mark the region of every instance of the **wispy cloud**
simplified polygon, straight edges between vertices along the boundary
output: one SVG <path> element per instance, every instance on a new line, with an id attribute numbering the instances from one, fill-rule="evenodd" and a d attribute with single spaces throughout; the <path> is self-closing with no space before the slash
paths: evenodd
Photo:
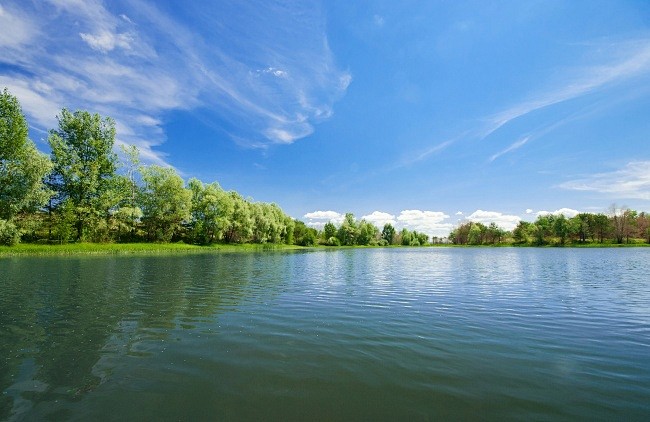
<path id="1" fill-rule="evenodd" d="M 561 82 L 544 92 L 539 92 L 530 99 L 514 105 L 488 118 L 486 126 L 482 131 L 481 137 L 485 138 L 513 120 L 543 108 L 585 95 L 613 84 L 650 71 L 650 39 L 644 38 L 638 40 L 597 45 L 597 50 L 608 51 L 607 57 L 616 57 L 608 62 L 591 65 L 565 72 L 569 75 L 567 80 Z"/>
<path id="2" fill-rule="evenodd" d="M 606 57 L 596 63 L 563 70 L 561 79 L 554 82 L 548 89 L 531 92 L 528 99 L 516 103 L 488 116 L 475 120 L 467 130 L 452 139 L 413 153 L 401 161 L 396 168 L 404 167 L 427 159 L 459 141 L 483 140 L 511 122 L 538 110 L 608 88 L 617 83 L 623 82 L 639 76 L 644 76 L 650 73 L 650 37 L 613 43 L 599 43 L 591 46 L 591 50 L 600 52 L 600 57 Z M 505 154 L 515 151 L 531 141 L 544 135 L 556 128 L 579 117 L 581 113 L 574 114 L 538 128 L 534 128 L 518 140 L 499 152 L 489 157 L 490 163 Z"/>
<path id="3" fill-rule="evenodd" d="M 530 138 L 531 137 L 527 136 L 515 142 L 503 150 L 491 156 L 489 160 L 491 162 L 505 154 L 506 154 L 515 150 L 516 150 L 524 145 L 529 141 Z"/>
<path id="4" fill-rule="evenodd" d="M 560 188 L 569 190 L 597 192 L 609 197 L 620 199 L 633 199 L 650 200 L 650 161 L 633 161 L 616 171 L 600 173 L 566 182 L 559 185 Z"/>
<path id="5" fill-rule="evenodd" d="M 118 125 L 118 143 L 135 143 L 149 161 L 164 163 L 166 157 L 158 149 L 166 139 L 163 129 L 165 113 L 174 110 L 187 110 L 198 107 L 229 124 L 234 140 L 247 146 L 265 146 L 271 144 L 289 144 L 313 132 L 314 124 L 332 116 L 334 102 L 344 94 L 351 80 L 350 74 L 338 69 L 326 41 L 324 16 L 314 4 L 258 1 L 234 4 L 196 5 L 183 6 L 187 13 L 196 13 L 192 28 L 187 27 L 168 12 L 161 11 L 154 2 L 130 3 L 123 9 L 111 9 L 99 0 L 57 0 L 36 5 L 29 2 L 10 2 L 0 7 L 0 57 L 6 66 L 0 66 L 0 84 L 18 96 L 31 123 L 36 129 L 47 130 L 56 124 L 55 116 L 62 107 L 83 108 L 113 117 Z"/>

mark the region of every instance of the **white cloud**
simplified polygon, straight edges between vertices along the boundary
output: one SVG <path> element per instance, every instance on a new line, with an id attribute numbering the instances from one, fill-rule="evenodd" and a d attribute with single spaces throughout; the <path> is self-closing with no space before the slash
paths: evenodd
<path id="1" fill-rule="evenodd" d="M 80 37 L 93 49 L 105 53 L 111 51 L 117 47 L 125 49 L 130 49 L 133 38 L 131 35 L 124 33 L 120 34 L 116 34 L 106 30 L 102 30 L 96 34 L 79 33 Z"/>
<path id="2" fill-rule="evenodd" d="M 461 211 L 459 211 L 455 213 L 455 215 L 460 216 L 464 215 L 463 214 L 463 212 Z"/>
<path id="3" fill-rule="evenodd" d="M 410 210 L 403 210 L 397 218 L 399 224 L 398 228 L 406 228 L 410 230 L 414 230 L 425 233 L 430 236 L 440 236 L 447 235 L 453 227 L 453 224 L 445 222 L 450 216 L 442 212 L 432 211 Z"/>
<path id="4" fill-rule="evenodd" d="M 521 219 L 519 216 L 504 214 L 500 212 L 490 211 L 478 210 L 472 213 L 471 215 L 467 216 L 467 220 L 474 222 L 481 223 L 488 226 L 490 223 L 494 223 L 498 226 L 506 230 L 511 230 L 515 228 Z"/>
<path id="5" fill-rule="evenodd" d="M 566 182 L 559 185 L 560 188 L 569 190 L 580 191 L 590 191 L 604 194 L 609 197 L 620 199 L 635 199 L 650 200 L 650 161 L 633 161 L 624 166 L 623 168 L 615 171 L 595 174 L 587 177 Z"/>
<path id="6" fill-rule="evenodd" d="M 109 8 L 100 0 L 50 0 L 36 6 L 35 2 L 20 2 L 0 8 L 0 58 L 19 69 L 0 75 L 0 82 L 19 98 L 30 123 L 36 130 L 45 131 L 56 125 L 55 115 L 65 106 L 73 110 L 80 108 L 115 118 L 118 128 L 117 143 L 132 143 L 139 147 L 145 160 L 164 164 L 165 154 L 156 149 L 167 139 L 163 130 L 163 116 L 171 110 L 187 110 L 197 107 L 228 122 L 233 129 L 232 140 L 246 145 L 262 147 L 272 144 L 289 144 L 314 132 L 314 124 L 331 116 L 333 103 L 343 95 L 351 79 L 350 74 L 338 69 L 327 43 L 324 17 L 319 8 L 301 3 L 287 7 L 261 1 L 239 3 L 235 6 L 216 3 L 210 7 L 189 4 L 188 13 L 203 13 L 201 21 L 190 28 L 179 23 L 174 17 L 159 10 L 153 1 L 133 2 Z M 253 69 L 264 69 L 257 78 Z M 273 39 L 274 43 L 264 43 L 263 39 Z"/>
<path id="7" fill-rule="evenodd" d="M 525 213 L 527 214 L 531 214 L 535 211 L 529 208 L 525 210 Z"/>
<path id="8" fill-rule="evenodd" d="M 501 151 L 491 156 L 489 160 L 490 162 L 493 161 L 499 157 L 503 155 L 513 151 L 521 147 L 527 143 L 531 137 L 527 136 L 515 142 L 508 147 Z"/>
<path id="9" fill-rule="evenodd" d="M 342 223 L 346 215 L 333 211 L 315 211 L 305 214 L 303 217 L 307 219 L 306 224 L 309 226 L 321 229 L 326 223 L 330 222 L 336 225 L 338 225 Z"/>
<path id="10" fill-rule="evenodd" d="M 375 211 L 368 215 L 363 216 L 362 219 L 367 221 L 371 223 L 381 229 L 386 224 L 390 224 L 396 226 L 397 223 L 394 215 L 387 213 L 379 211 Z"/>
<path id="11" fill-rule="evenodd" d="M 536 213 L 537 216 L 552 215 L 556 216 L 563 215 L 568 218 L 570 218 L 575 217 L 578 213 L 579 215 L 580 211 L 568 208 L 562 208 L 551 212 L 547 211 L 540 211 Z"/>

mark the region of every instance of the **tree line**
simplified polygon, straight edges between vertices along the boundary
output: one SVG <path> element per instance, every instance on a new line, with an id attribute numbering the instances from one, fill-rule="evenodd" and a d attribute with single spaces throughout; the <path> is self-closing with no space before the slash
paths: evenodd
<path id="1" fill-rule="evenodd" d="M 294 243 L 295 221 L 274 204 L 262 203 L 243 198 L 239 193 L 222 189 L 217 182 L 206 184 L 197 179 L 191 179 L 186 183 L 173 168 L 155 165 L 141 166 L 137 147 L 122 147 L 124 159 L 120 160 L 115 152 L 115 124 L 113 120 L 81 110 L 72 112 L 64 108 L 57 117 L 59 127 L 50 131 L 47 139 L 52 152 L 49 157 L 39 151 L 28 137 L 28 126 L 18 100 L 5 89 L 0 96 L 0 244 L 13 245 L 20 241 L 61 243 L 86 241 L 95 242 L 169 242 L 181 241 L 202 244 L 219 242 L 232 243 Z"/>
<path id="2" fill-rule="evenodd" d="M 21 241 L 53 243 L 84 242 L 183 242 L 203 245 L 217 243 L 261 243 L 312 245 L 422 245 L 428 243 L 428 235 L 404 229 L 398 233 L 390 223 L 382 231 L 365 220 L 357 221 L 350 212 L 338 227 L 328 222 L 321 232 L 285 214 L 277 204 L 255 202 L 234 191 L 226 191 L 217 182 L 205 183 L 195 178 L 185 182 L 174 168 L 155 165 L 141 165 L 136 146 L 121 146 L 121 160 L 115 152 L 115 121 L 81 110 L 72 112 L 64 108 L 57 117 L 58 127 L 49 131 L 47 140 L 51 150 L 50 156 L 40 153 L 28 136 L 28 125 L 18 100 L 5 89 L 0 96 L 0 244 L 13 245 Z"/>
<path id="3" fill-rule="evenodd" d="M 645 212 L 639 212 L 623 207 L 619 208 L 612 204 L 608 214 L 600 213 L 580 213 L 573 217 L 569 218 L 561 214 L 557 215 L 549 214 L 538 216 L 534 222 L 521 221 L 511 232 L 503 230 L 493 223 L 487 226 L 479 222 L 463 222 L 449 234 L 450 242 L 461 245 L 481 245 L 508 244 L 542 246 L 547 245 L 586 244 L 615 244 L 650 243 L 650 215 Z"/>
<path id="4" fill-rule="evenodd" d="M 5 89 L 0 95 L 0 245 L 13 245 L 21 241 L 53 243 L 82 242 L 183 242 L 202 245 L 217 243 L 260 243 L 344 246 L 362 245 L 375 246 L 401 245 L 418 246 L 431 244 L 429 235 L 404 228 L 399 231 L 391 224 L 385 224 L 382 229 L 363 219 L 359 221 L 349 212 L 339 225 L 328 221 L 320 231 L 288 216 L 277 204 L 252 201 L 233 191 L 226 191 L 216 182 L 207 184 L 195 178 L 185 182 L 174 168 L 155 165 L 141 165 L 136 146 L 121 146 L 122 159 L 115 152 L 115 122 L 110 118 L 80 110 L 72 112 L 64 108 L 57 117 L 58 127 L 49 131 L 48 139 L 51 155 L 42 154 L 28 136 L 28 126 L 18 100 Z M 553 215 L 539 216 L 535 222 L 520 222 L 512 232 L 505 231 L 492 222 L 488 227 L 482 223 L 464 222 L 451 232 L 447 240 L 455 244 L 525 244 L 536 245 L 576 243 L 629 243 L 641 238 L 650 244 L 650 220 L 648 214 L 614 207 L 610 215 L 582 213 L 572 218 Z M 441 239 L 434 237 L 432 242 L 439 243 Z"/>

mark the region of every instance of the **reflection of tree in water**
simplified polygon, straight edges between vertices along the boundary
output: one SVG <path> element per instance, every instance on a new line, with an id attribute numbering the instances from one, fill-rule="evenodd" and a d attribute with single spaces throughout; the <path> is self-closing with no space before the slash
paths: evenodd
<path id="1" fill-rule="evenodd" d="M 0 344 L 0 386 L 3 391 L 0 401 L 0 420 L 28 412 L 45 417 L 66 417 L 66 403 L 78 400 L 111 376 L 111 371 L 126 356 L 139 359 L 151 357 L 160 351 L 174 329 L 193 330 L 200 324 L 213 324 L 216 314 L 232 311 L 247 300 L 266 300 L 277 293 L 283 278 L 283 254 L 225 254 L 155 257 L 114 257 L 61 259 L 57 258 L 10 260 L 0 262 L 1 273 L 9 275 L 0 294 L 0 326 L 3 340 Z M 58 409 L 51 408 L 56 400 L 59 404 Z"/>

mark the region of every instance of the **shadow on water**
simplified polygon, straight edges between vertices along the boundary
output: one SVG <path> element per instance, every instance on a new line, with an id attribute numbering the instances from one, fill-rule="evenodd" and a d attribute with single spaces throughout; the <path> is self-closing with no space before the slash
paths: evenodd
<path id="1" fill-rule="evenodd" d="M 20 419 L 26 415 L 50 418 L 66 417 L 68 403 L 74 402 L 95 389 L 110 376 L 116 359 L 146 357 L 164 350 L 174 330 L 211 330 L 222 312 L 236 312 L 238 305 L 250 299 L 267 300 L 279 291 L 282 278 L 277 272 L 283 268 L 274 264 L 274 253 L 268 254 L 261 260 L 257 254 L 242 254 L 148 257 L 15 258 L 0 261 L 2 291 L 0 298 L 0 389 L 4 392 L 0 398 L 0 420 Z"/>

